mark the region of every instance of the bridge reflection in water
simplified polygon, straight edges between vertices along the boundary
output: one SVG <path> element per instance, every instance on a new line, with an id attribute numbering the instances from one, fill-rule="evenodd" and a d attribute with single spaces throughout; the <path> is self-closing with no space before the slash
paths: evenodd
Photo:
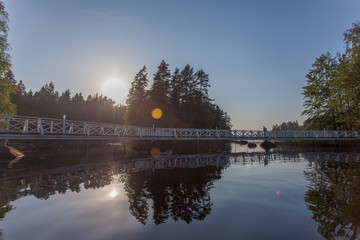
<path id="1" fill-rule="evenodd" d="M 360 170 L 359 166 L 360 154 L 338 153 L 284 153 L 277 153 L 215 154 L 209 155 L 162 156 L 155 158 L 140 159 L 105 163 L 90 163 L 58 168 L 34 171 L 3 169 L 3 174 L 1 178 L 1 219 L 13 208 L 11 203 L 20 198 L 30 195 L 40 199 L 47 199 L 53 195 L 69 191 L 78 192 L 84 189 L 94 189 L 106 186 L 117 180 L 124 184 L 124 190 L 129 202 L 129 211 L 141 224 L 147 224 L 152 213 L 152 219 L 156 225 L 164 223 L 170 218 L 176 221 L 181 220 L 187 223 L 197 220 L 204 220 L 211 212 L 213 204 L 210 194 L 215 182 L 221 178 L 224 170 L 232 165 L 263 165 L 292 162 L 306 162 L 309 167 L 304 170 L 305 177 L 310 184 L 304 198 L 308 208 L 313 214 L 313 219 L 319 223 L 318 231 L 325 238 L 345 237 L 351 239 L 359 238 L 360 194 Z M 152 212 L 149 206 L 152 201 Z"/>

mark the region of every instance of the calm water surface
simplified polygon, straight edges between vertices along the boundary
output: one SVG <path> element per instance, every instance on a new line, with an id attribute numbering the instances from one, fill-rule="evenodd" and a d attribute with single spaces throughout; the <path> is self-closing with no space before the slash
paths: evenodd
<path id="1" fill-rule="evenodd" d="M 360 155 L 352 153 L 299 153 L 281 152 L 265 153 L 252 151 L 236 154 L 186 155 L 161 156 L 156 158 L 142 158 L 129 160 L 93 161 L 83 161 L 77 156 L 61 165 L 49 158 L 34 160 L 22 160 L 8 168 L 6 163 L 2 162 L 0 227 L 2 239 L 202 239 L 360 239 Z"/>

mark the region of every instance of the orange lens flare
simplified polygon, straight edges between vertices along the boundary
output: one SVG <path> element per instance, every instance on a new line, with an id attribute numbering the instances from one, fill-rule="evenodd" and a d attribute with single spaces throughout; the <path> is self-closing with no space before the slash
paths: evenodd
<path id="1" fill-rule="evenodd" d="M 151 149 L 150 153 L 152 157 L 156 157 L 160 156 L 161 152 L 160 149 L 159 149 L 155 147 Z"/>
<path id="2" fill-rule="evenodd" d="M 157 108 L 156 108 L 152 110 L 152 116 L 154 119 L 158 119 L 161 118 L 162 114 L 162 113 L 161 109 Z"/>

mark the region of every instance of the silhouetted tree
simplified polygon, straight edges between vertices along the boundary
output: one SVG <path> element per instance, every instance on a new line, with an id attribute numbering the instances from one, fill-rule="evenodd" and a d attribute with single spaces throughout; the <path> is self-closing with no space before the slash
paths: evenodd
<path id="1" fill-rule="evenodd" d="M 150 109 L 158 108 L 162 110 L 164 116 L 158 120 L 153 120 L 153 125 L 160 127 L 167 127 L 167 122 L 169 118 L 169 109 L 168 111 L 170 101 L 169 100 L 170 90 L 170 86 L 171 74 L 169 69 L 169 65 L 163 59 L 159 66 L 157 71 L 154 75 L 154 79 L 151 88 L 148 93 L 149 97 L 149 105 Z"/>
<path id="2" fill-rule="evenodd" d="M 148 83 L 146 68 L 145 65 L 136 75 L 133 82 L 131 83 L 131 87 L 129 91 L 128 97 L 126 101 L 127 105 L 127 120 L 129 124 L 138 125 L 146 125 L 150 119 L 150 115 L 151 111 L 148 106 L 147 97 L 147 90 L 146 90 Z"/>

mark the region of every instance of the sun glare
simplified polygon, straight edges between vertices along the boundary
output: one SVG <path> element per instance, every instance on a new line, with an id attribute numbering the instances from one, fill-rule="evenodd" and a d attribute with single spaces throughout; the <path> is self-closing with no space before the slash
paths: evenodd
<path id="1" fill-rule="evenodd" d="M 112 199 L 113 198 L 117 196 L 118 194 L 118 192 L 116 190 L 112 190 L 109 195 Z"/>
<path id="2" fill-rule="evenodd" d="M 119 103 L 123 103 L 127 97 L 128 91 L 129 90 L 128 87 L 124 81 L 118 78 L 112 78 L 108 80 L 103 84 L 103 94 L 108 97 Z"/>

